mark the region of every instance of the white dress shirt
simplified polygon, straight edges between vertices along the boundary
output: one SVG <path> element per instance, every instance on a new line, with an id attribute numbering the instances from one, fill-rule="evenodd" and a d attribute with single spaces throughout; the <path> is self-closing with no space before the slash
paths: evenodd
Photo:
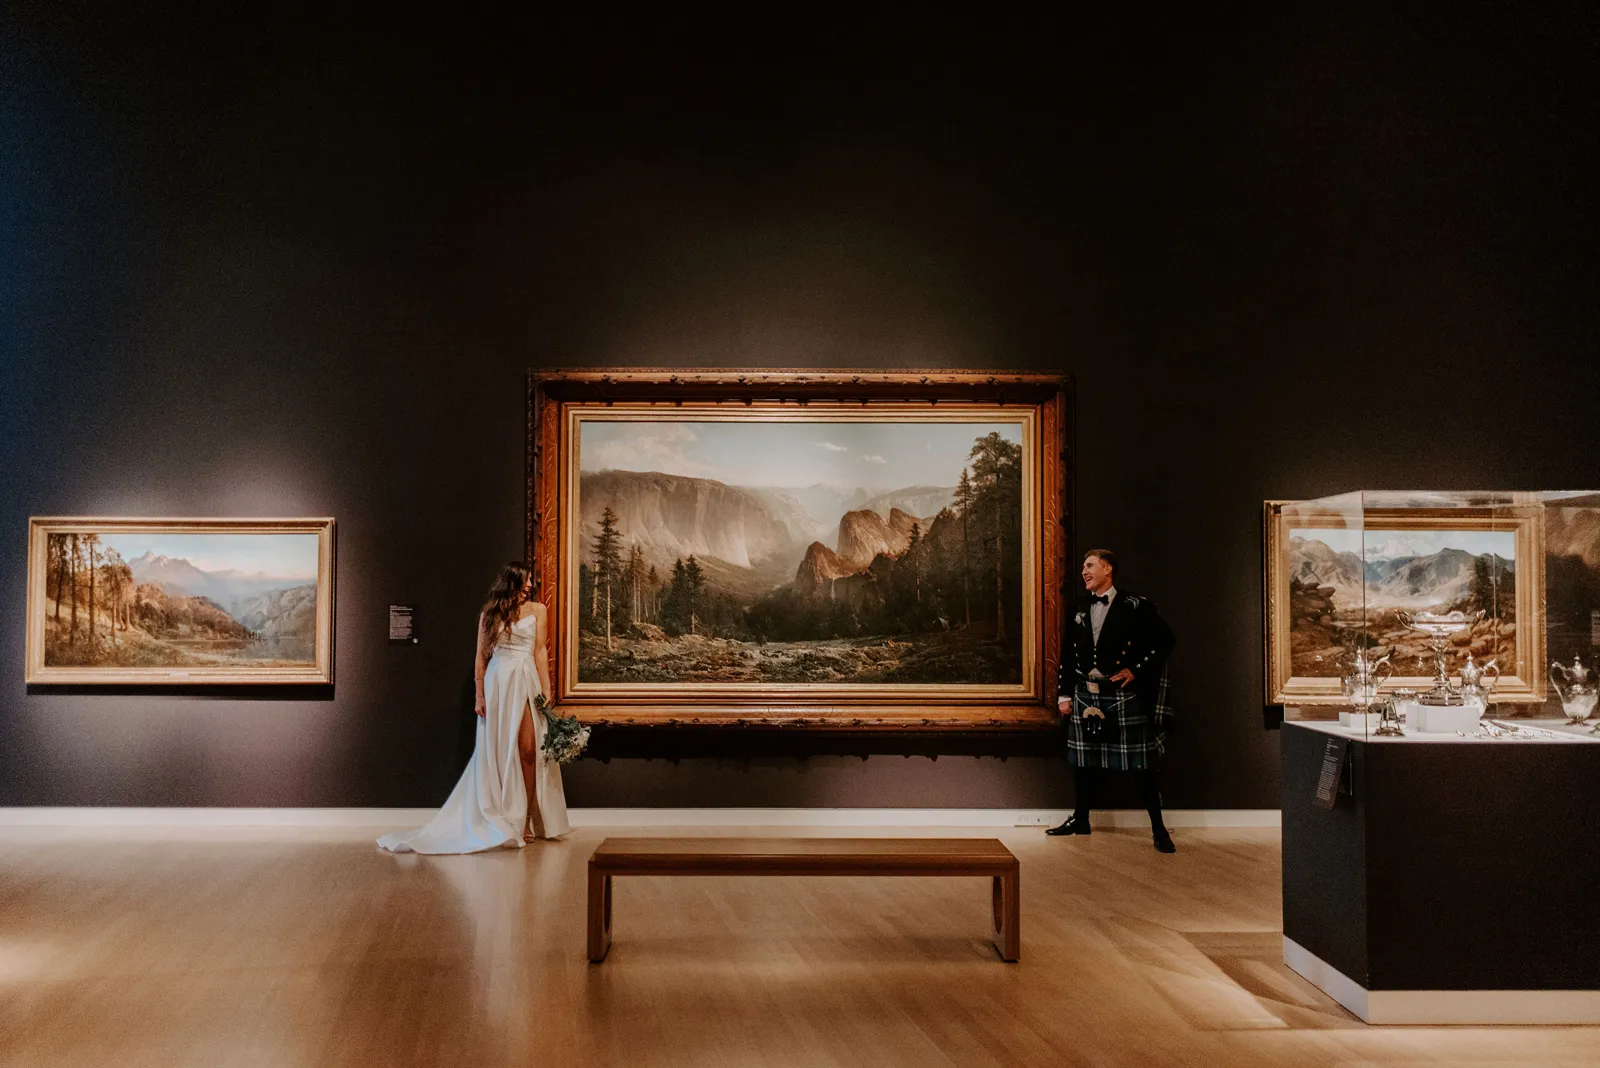
<path id="1" fill-rule="evenodd" d="M 1109 611 L 1110 603 L 1116 596 L 1116 590 L 1114 586 L 1109 586 L 1102 595 L 1108 598 L 1106 604 L 1094 603 L 1089 606 L 1089 617 L 1094 641 L 1097 646 L 1102 629 L 1104 621 Z"/>

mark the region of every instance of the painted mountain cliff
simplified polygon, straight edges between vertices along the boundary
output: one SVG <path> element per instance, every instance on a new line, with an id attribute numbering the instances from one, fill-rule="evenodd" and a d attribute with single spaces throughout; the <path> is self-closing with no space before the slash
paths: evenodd
<path id="1" fill-rule="evenodd" d="M 1488 579 L 1497 584 L 1514 582 L 1514 562 L 1492 553 L 1474 554 L 1448 547 L 1433 554 L 1364 561 L 1353 552 L 1336 552 L 1319 539 L 1295 537 L 1290 540 L 1290 578 L 1293 582 L 1331 588 L 1333 604 L 1340 609 L 1359 609 L 1364 601 L 1367 608 L 1397 608 L 1420 609 L 1456 603 L 1470 595 L 1473 582 Z"/>
<path id="2" fill-rule="evenodd" d="M 788 521 L 799 522 L 793 515 L 780 519 L 758 495 L 711 479 L 657 473 L 610 470 L 582 475 L 580 483 L 580 528 L 588 533 L 598 528 L 604 510 L 610 508 L 628 546 L 638 545 L 646 560 L 657 567 L 670 566 L 675 559 L 688 556 L 713 557 L 739 568 L 757 568 L 787 553 L 798 559 L 797 540 Z"/>
<path id="3" fill-rule="evenodd" d="M 127 562 L 136 582 L 158 586 L 170 595 L 207 597 L 226 609 L 232 610 L 237 603 L 273 591 L 304 584 L 306 579 L 274 577 L 259 573 L 248 574 L 233 570 L 203 570 L 184 558 L 175 558 L 148 552 Z"/>
<path id="4" fill-rule="evenodd" d="M 887 518 L 869 509 L 854 510 L 845 514 L 840 520 L 837 547 L 838 557 L 848 565 L 858 569 L 867 566 L 880 553 L 893 557 L 901 554 L 908 547 L 914 526 L 925 526 L 925 522 L 897 508 L 891 508 Z"/>

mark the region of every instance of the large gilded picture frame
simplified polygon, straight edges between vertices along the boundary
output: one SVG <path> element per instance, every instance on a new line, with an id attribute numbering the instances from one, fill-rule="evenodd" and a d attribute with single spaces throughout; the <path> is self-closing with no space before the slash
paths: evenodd
<path id="1" fill-rule="evenodd" d="M 561 709 L 596 724 L 797 727 L 830 730 L 1036 730 L 1056 724 L 1055 691 L 1071 530 L 1070 382 L 1062 376 L 1016 373 L 629 369 L 533 371 L 529 379 L 527 543 L 549 613 L 555 698 Z"/>
<path id="2" fill-rule="evenodd" d="M 1269 706 L 1347 705 L 1340 678 L 1350 667 L 1352 642 L 1362 642 L 1371 657 L 1390 656 L 1392 672 L 1383 688 L 1427 690 L 1432 682 L 1425 639 L 1399 622 L 1399 611 L 1470 609 L 1481 585 L 1493 603 L 1481 622 L 1460 638 L 1446 660 L 1453 678 L 1469 650 L 1480 664 L 1493 660 L 1501 673 L 1492 699 L 1513 704 L 1544 702 L 1548 690 L 1545 663 L 1545 546 L 1543 512 L 1538 508 L 1367 508 L 1357 511 L 1308 507 L 1304 502 L 1269 500 L 1263 506 L 1265 701 Z"/>
<path id="3" fill-rule="evenodd" d="M 333 682 L 334 596 L 334 521 L 330 518 L 205 518 L 33 517 L 29 523 L 25 677 L 29 685 L 325 685 Z"/>

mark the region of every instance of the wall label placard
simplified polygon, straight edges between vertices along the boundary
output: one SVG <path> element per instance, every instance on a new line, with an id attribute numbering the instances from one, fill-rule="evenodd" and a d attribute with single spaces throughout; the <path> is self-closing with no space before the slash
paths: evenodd
<path id="1" fill-rule="evenodd" d="M 1328 740 L 1325 748 L 1323 762 L 1315 793 L 1314 804 L 1321 808 L 1332 809 L 1340 793 L 1353 793 L 1346 782 L 1351 743 L 1346 740 L 1334 738 Z"/>
<path id="2" fill-rule="evenodd" d="M 415 630 L 415 606 L 390 604 L 389 609 L 389 642 L 397 644 L 418 644 Z"/>

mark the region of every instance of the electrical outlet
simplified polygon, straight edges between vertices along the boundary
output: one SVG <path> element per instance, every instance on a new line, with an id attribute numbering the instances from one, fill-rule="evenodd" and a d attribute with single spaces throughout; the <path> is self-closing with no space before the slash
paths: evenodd
<path id="1" fill-rule="evenodd" d="M 1049 818 L 1045 813 L 1029 812 L 1017 813 L 1015 818 L 1014 827 L 1037 827 L 1049 825 Z"/>

